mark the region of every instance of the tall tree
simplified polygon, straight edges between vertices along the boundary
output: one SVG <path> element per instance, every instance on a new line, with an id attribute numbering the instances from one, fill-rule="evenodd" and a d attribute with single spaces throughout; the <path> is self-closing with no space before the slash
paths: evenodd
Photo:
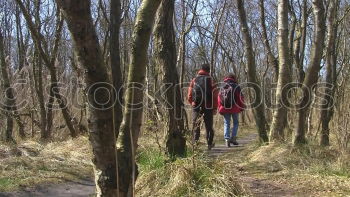
<path id="1" fill-rule="evenodd" d="M 179 156 L 184 155 L 186 147 L 186 143 L 184 127 L 184 114 L 185 114 L 179 82 L 178 72 L 176 68 L 176 54 L 175 35 L 173 22 L 174 12 L 175 0 L 163 0 L 158 11 L 154 35 L 156 63 L 156 65 L 161 75 L 161 79 L 164 85 L 161 88 L 165 98 L 163 102 L 167 111 L 165 121 L 166 122 L 165 127 L 167 129 L 166 136 L 166 143 L 167 153 L 171 156 Z"/>
<path id="2" fill-rule="evenodd" d="M 137 166 L 135 162 L 135 154 L 142 121 L 143 105 L 143 85 L 145 81 L 146 67 L 148 60 L 147 52 L 149 44 L 156 13 L 161 0 L 143 0 L 139 9 L 138 10 L 134 27 L 131 55 L 131 63 L 130 61 L 125 101 L 126 108 L 124 112 L 124 117 L 120 132 L 118 139 L 118 158 L 119 166 L 118 170 L 120 183 L 119 194 L 122 197 L 134 194 L 133 188 L 137 175 Z"/>
<path id="3" fill-rule="evenodd" d="M 6 129 L 5 133 L 6 141 L 14 141 L 13 136 L 13 118 L 11 114 L 12 112 L 13 100 L 14 96 L 12 87 L 10 86 L 10 82 L 7 70 L 8 70 L 7 61 L 6 63 L 5 54 L 4 39 L 2 34 L 0 31 L 0 65 L 2 81 L 4 92 L 5 97 L 4 106 L 1 106 L 6 113 Z"/>
<path id="4" fill-rule="evenodd" d="M 45 139 L 46 138 L 48 137 L 47 131 L 47 115 L 46 111 L 44 94 L 43 85 L 43 78 L 42 73 L 43 75 L 43 70 L 42 59 L 38 52 L 37 47 L 34 51 L 33 55 L 32 66 L 32 71 L 33 75 L 32 78 L 36 95 L 37 96 L 37 100 L 39 104 L 40 118 L 40 123 L 41 137 Z"/>
<path id="5" fill-rule="evenodd" d="M 39 48 L 37 47 L 36 46 L 33 54 L 32 67 L 33 79 L 35 91 L 38 99 L 40 112 L 40 122 L 41 136 L 44 140 L 45 139 L 49 138 L 51 134 L 51 130 L 53 122 L 52 121 L 52 109 L 48 106 L 52 106 L 54 99 L 52 95 L 49 97 L 47 105 L 47 110 L 45 106 L 43 75 L 43 64 L 41 55 L 39 53 Z M 38 32 L 42 31 L 41 30 L 42 22 L 41 24 L 40 11 L 41 2 L 40 0 L 36 0 L 35 3 L 35 12 L 34 16 L 35 20 L 35 26 Z"/>
<path id="6" fill-rule="evenodd" d="M 224 16 L 226 7 L 226 0 L 224 0 L 222 9 L 220 10 L 218 18 L 214 26 L 213 41 L 211 48 L 210 57 L 210 64 L 212 76 L 216 81 L 216 70 L 215 72 L 216 65 L 215 67 L 216 62 L 217 50 L 218 49 L 219 35 L 220 33 L 222 20 Z"/>
<path id="7" fill-rule="evenodd" d="M 9 59 L 6 58 L 5 46 L 5 42 L 3 34 L 0 31 L 0 72 L 2 80 L 3 88 L 5 97 L 4 98 L 4 106 L 1 106 L 5 112 L 6 116 L 6 130 L 5 134 L 6 138 L 6 141 L 14 141 L 13 136 L 13 132 L 14 120 L 15 120 L 17 124 L 20 137 L 24 139 L 25 135 L 24 125 L 20 117 L 18 112 L 14 89 L 11 85 L 10 76 L 10 65 Z"/>
<path id="8" fill-rule="evenodd" d="M 285 119 L 287 118 L 288 89 L 288 84 L 290 81 L 291 65 L 289 49 L 288 40 L 289 42 L 288 35 L 289 33 L 288 28 L 288 10 L 289 0 L 278 0 L 278 39 L 279 67 L 279 71 L 277 84 L 276 97 L 276 108 L 273 114 L 273 118 L 270 133 L 270 140 L 283 140 L 284 138 Z"/>
<path id="9" fill-rule="evenodd" d="M 109 196 L 113 197 L 118 195 L 117 178 L 116 141 L 115 133 L 113 125 L 113 102 L 110 96 L 112 90 L 110 78 L 107 71 L 107 67 L 104 63 L 95 28 L 94 27 L 91 14 L 91 4 L 90 0 L 55 0 L 63 11 L 64 15 L 75 46 L 75 52 L 78 57 L 79 63 L 86 69 L 85 76 L 85 80 L 87 87 L 87 93 L 89 106 L 88 125 L 90 133 L 89 138 L 93 152 L 93 161 L 95 176 L 96 190 L 97 196 Z"/>
<path id="10" fill-rule="evenodd" d="M 189 24 L 186 27 L 186 22 L 189 14 L 188 11 L 188 6 L 186 6 L 185 1 L 186 0 L 181 0 L 182 18 L 181 23 L 180 42 L 179 48 L 178 51 L 177 63 L 179 68 L 181 68 L 180 79 L 180 84 L 181 88 L 184 81 L 185 75 L 186 53 L 186 39 L 192 28 L 195 20 L 197 7 L 198 5 L 198 0 L 194 0 L 194 7 L 192 13 L 192 17 Z"/>
<path id="11" fill-rule="evenodd" d="M 323 97 L 326 102 L 322 107 L 321 114 L 322 127 L 321 132 L 321 137 L 320 144 L 323 146 L 327 146 L 330 144 L 329 139 L 329 123 L 333 115 L 334 103 L 333 99 L 334 99 L 335 90 L 336 86 L 336 63 L 337 59 L 336 48 L 336 39 L 338 26 L 336 21 L 337 17 L 337 12 L 338 8 L 339 0 L 330 0 L 330 4 L 328 10 L 329 13 L 327 21 L 328 21 L 327 32 L 327 40 L 326 63 L 326 87 L 324 97 Z"/>
<path id="12" fill-rule="evenodd" d="M 278 80 L 278 76 L 279 70 L 278 60 L 273 53 L 268 37 L 266 24 L 265 7 L 265 3 L 264 5 L 265 0 L 261 0 L 259 1 L 260 11 L 260 21 L 262 28 L 262 32 L 263 42 L 267 51 L 268 58 L 268 62 L 274 69 L 275 74 L 274 76 L 274 80 L 276 81 Z"/>
<path id="13" fill-rule="evenodd" d="M 254 53 L 251 35 L 250 36 L 249 28 L 247 20 L 246 13 L 244 6 L 244 0 L 237 0 L 238 13 L 242 31 L 245 49 L 246 50 L 245 57 L 247 64 L 248 77 L 249 85 L 255 92 L 255 99 L 253 105 L 253 110 L 259 135 L 259 140 L 262 142 L 268 142 L 267 127 L 265 113 L 265 108 L 263 100 L 263 94 L 261 89 L 259 85 L 260 84 L 257 77 L 256 70 L 255 54 Z"/>
<path id="14" fill-rule="evenodd" d="M 296 68 L 298 72 L 298 79 L 299 83 L 303 83 L 305 76 L 304 66 L 305 52 L 307 33 L 307 29 L 308 11 L 307 0 L 303 0 L 302 9 L 302 16 L 301 20 L 298 24 L 297 26 L 297 30 L 296 34 L 293 58 Z"/>
<path id="15" fill-rule="evenodd" d="M 50 86 L 48 108 L 48 114 L 46 118 L 48 122 L 47 127 L 45 132 L 42 136 L 45 140 L 51 137 L 50 121 L 52 121 L 52 115 L 50 115 L 53 105 L 53 99 L 55 98 L 58 103 L 62 113 L 63 117 L 72 137 L 76 137 L 77 133 L 74 127 L 70 113 L 68 108 L 66 99 L 60 93 L 60 89 L 58 85 L 59 81 L 57 77 L 57 70 L 55 64 L 58 53 L 59 45 L 61 39 L 61 35 L 63 27 L 63 21 L 59 10 L 57 10 L 57 18 L 55 35 L 54 40 L 54 45 L 52 48 L 51 54 L 48 54 L 48 47 L 43 35 L 38 30 L 33 22 L 29 12 L 26 8 L 22 0 L 15 0 L 22 12 L 32 36 L 35 46 L 37 49 L 39 54 L 43 60 L 50 73 Z"/>
<path id="16" fill-rule="evenodd" d="M 121 4 L 120 0 L 110 0 L 110 57 L 110 64 L 112 72 L 112 78 L 114 91 L 117 91 L 113 95 L 117 101 L 114 106 L 114 123 L 116 135 L 118 137 L 120 125 L 122 121 L 123 116 L 122 111 L 122 101 L 123 93 L 121 89 L 122 85 L 122 75 L 121 71 L 120 52 L 119 39 L 120 35 L 121 15 Z"/>
<path id="17" fill-rule="evenodd" d="M 318 74 L 320 70 L 321 66 L 320 66 L 323 54 L 325 35 L 326 30 L 325 15 L 325 7 L 322 0 L 313 0 L 314 24 L 314 37 L 311 50 L 310 61 L 308 69 L 305 78 L 303 82 L 302 91 L 302 96 L 301 101 L 298 107 L 298 117 L 297 122 L 296 135 L 294 141 L 294 145 L 304 144 L 306 143 L 305 130 L 305 125 L 307 116 L 307 112 L 309 109 L 311 102 L 311 94 L 313 86 L 317 83 L 318 78 Z"/>
<path id="18" fill-rule="evenodd" d="M 18 53 L 18 70 L 20 71 L 24 67 L 25 61 L 26 46 L 24 42 L 24 37 L 22 27 L 21 17 L 19 8 L 16 6 L 15 14 L 16 26 L 16 34 Z"/>

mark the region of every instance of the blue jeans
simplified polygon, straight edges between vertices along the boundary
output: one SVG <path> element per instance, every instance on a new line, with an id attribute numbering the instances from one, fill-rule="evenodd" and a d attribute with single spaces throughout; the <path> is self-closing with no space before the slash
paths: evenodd
<path id="1" fill-rule="evenodd" d="M 238 115 L 239 115 L 238 113 L 235 113 L 231 114 L 224 114 L 224 138 L 226 139 L 230 139 L 232 137 L 236 137 L 237 135 L 239 123 Z M 230 133 L 230 128 L 231 116 L 233 120 L 233 124 L 232 133 Z"/>

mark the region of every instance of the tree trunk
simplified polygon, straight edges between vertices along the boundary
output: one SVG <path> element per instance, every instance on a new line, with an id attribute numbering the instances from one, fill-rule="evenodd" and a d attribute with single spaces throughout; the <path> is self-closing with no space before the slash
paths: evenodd
<path id="1" fill-rule="evenodd" d="M 93 161 L 95 176 L 96 190 L 97 196 L 117 196 L 117 165 L 115 143 L 116 139 L 113 124 L 113 103 L 110 97 L 111 87 L 106 65 L 103 64 L 103 60 L 96 32 L 93 25 L 90 8 L 91 4 L 90 0 L 56 0 L 57 4 L 61 7 L 74 43 L 77 56 L 80 63 L 86 69 L 85 76 L 89 106 L 89 111 L 88 124 L 90 133 L 89 138 L 93 152 Z"/>
<path id="2" fill-rule="evenodd" d="M 288 8 L 289 0 L 278 0 L 278 42 L 279 64 L 279 71 L 277 84 L 276 95 L 276 108 L 273 114 L 273 118 L 270 133 L 270 140 L 275 141 L 279 141 L 284 140 L 284 128 L 285 130 L 288 108 L 287 110 L 288 96 L 288 90 L 287 86 L 290 81 L 291 68 L 289 48 L 288 29 Z"/>
<path id="3" fill-rule="evenodd" d="M 41 122 L 40 126 L 41 132 L 41 138 L 44 139 L 49 139 L 51 135 L 51 130 L 53 122 L 52 119 L 52 107 L 48 107 L 53 105 L 54 100 L 53 95 L 49 95 L 49 99 L 47 105 L 47 107 L 45 107 L 45 102 L 43 84 L 43 63 L 42 58 L 40 54 L 38 46 L 35 46 L 33 63 L 33 76 L 35 88 L 39 103 L 40 111 Z M 35 26 L 38 32 L 42 31 L 41 30 L 41 26 L 40 11 L 41 2 L 40 0 L 36 0 L 35 3 Z"/>
<path id="4" fill-rule="evenodd" d="M 120 0 L 111 0 L 110 3 L 110 60 L 110 64 L 112 72 L 113 89 L 115 90 L 114 97 L 115 102 L 114 107 L 114 126 L 116 134 L 116 137 L 118 137 L 120 125 L 122 121 L 123 116 L 122 111 L 123 91 L 121 90 L 122 84 L 122 78 L 120 58 L 119 38 L 120 34 L 121 16 L 121 4 Z"/>
<path id="5" fill-rule="evenodd" d="M 17 38 L 18 56 L 18 70 L 21 71 L 24 66 L 25 61 L 25 57 L 26 51 L 25 46 L 23 40 L 23 36 L 21 24 L 21 20 L 20 11 L 17 5 L 16 7 L 15 15 L 16 25 L 16 34 Z"/>
<path id="6" fill-rule="evenodd" d="M 264 1 L 266 0 L 260 0 L 259 7 L 260 5 L 260 13 L 261 11 L 260 21 L 262 28 L 262 30 L 263 42 L 267 51 L 268 58 L 268 62 L 274 69 L 275 74 L 274 77 L 274 81 L 277 81 L 278 79 L 279 68 L 278 61 L 274 54 L 273 53 L 268 39 L 267 32 L 265 17 L 265 10 Z"/>
<path id="7" fill-rule="evenodd" d="M 4 106 L 0 107 L 4 109 L 6 116 L 6 123 L 5 140 L 9 142 L 14 141 L 13 136 L 13 121 L 12 112 L 13 114 L 12 108 L 14 105 L 13 100 L 14 102 L 14 95 L 12 87 L 10 86 L 10 82 L 8 72 L 8 63 L 5 58 L 5 54 L 4 39 L 2 34 L 0 31 L 0 64 L 2 81 L 5 98 L 4 102 Z"/>
<path id="8" fill-rule="evenodd" d="M 154 35 L 156 63 L 159 71 L 161 79 L 164 85 L 161 90 L 165 97 L 163 102 L 164 106 L 167 111 L 165 120 L 166 124 L 165 125 L 167 130 L 166 135 L 166 146 L 167 152 L 171 157 L 184 155 L 186 151 L 186 143 L 184 127 L 184 113 L 185 113 L 180 90 L 178 73 L 176 67 L 176 54 L 175 35 L 173 23 L 175 0 L 162 0 L 158 13 Z"/>
<path id="9" fill-rule="evenodd" d="M 245 56 L 246 56 L 248 76 L 249 85 L 255 92 L 256 97 L 252 106 L 256 123 L 258 129 L 259 137 L 260 142 L 268 142 L 267 128 L 265 114 L 265 108 L 263 100 L 263 94 L 261 89 L 259 83 L 256 72 L 256 65 L 254 52 L 252 44 L 252 39 L 249 30 L 246 14 L 244 7 L 244 0 L 237 0 L 237 4 L 240 22 L 243 35 L 245 49 L 246 51 Z"/>
<path id="10" fill-rule="evenodd" d="M 320 146 L 330 146 L 329 137 L 329 123 L 333 115 L 334 103 L 334 97 L 336 82 L 336 44 L 335 40 L 337 35 L 337 26 L 336 22 L 337 14 L 338 0 L 330 0 L 330 4 L 328 10 L 329 13 L 327 21 L 328 21 L 328 34 L 326 58 L 326 87 L 324 97 L 323 97 L 327 104 L 322 105 L 321 114 L 322 127 L 321 131 L 321 135 Z"/>
<path id="11" fill-rule="evenodd" d="M 15 99 L 13 102 L 12 112 L 13 110 L 13 117 L 14 117 L 18 127 L 19 136 L 23 139 L 26 137 L 25 132 L 25 127 L 22 121 L 18 112 L 16 101 Z"/>
<path id="12" fill-rule="evenodd" d="M 224 4 L 219 14 L 218 20 L 214 23 L 216 23 L 214 28 L 213 41 L 211 48 L 210 55 L 210 60 L 211 74 L 215 82 L 216 80 L 217 82 L 217 74 L 215 70 L 216 68 L 215 63 L 216 65 L 216 60 L 218 44 L 220 31 L 221 22 L 223 17 L 225 13 L 226 4 L 226 0 L 224 0 L 223 4 Z"/>
<path id="13" fill-rule="evenodd" d="M 37 95 L 39 104 L 40 112 L 40 121 L 41 139 L 42 137 L 44 139 L 48 137 L 43 135 L 46 135 L 46 127 L 47 123 L 46 114 L 45 101 L 44 97 L 43 88 L 42 67 L 42 60 L 39 54 L 37 49 L 35 49 L 33 56 L 32 71 L 33 69 L 33 78 L 36 95 Z"/>
<path id="14" fill-rule="evenodd" d="M 49 90 L 49 98 L 46 107 L 47 111 L 46 112 L 46 122 L 45 133 L 42 133 L 41 138 L 44 139 L 50 139 L 52 134 L 53 118 L 53 107 L 55 99 L 54 100 L 54 95 L 52 79 L 51 78 L 51 82 Z"/>
<path id="15" fill-rule="evenodd" d="M 314 35 L 314 39 L 311 51 L 310 62 L 309 67 L 304 80 L 302 88 L 303 95 L 301 99 L 300 105 L 298 107 L 298 116 L 296 134 L 294 142 L 295 145 L 302 144 L 306 144 L 305 130 L 305 126 L 307 114 L 311 101 L 311 94 L 313 86 L 317 83 L 318 78 L 318 74 L 320 70 L 320 65 L 323 53 L 326 26 L 325 21 L 325 9 L 322 0 L 313 0 L 313 8 L 315 20 Z"/>
<path id="16" fill-rule="evenodd" d="M 190 22 L 188 26 L 186 26 L 187 16 L 188 16 L 188 12 L 187 8 L 185 4 L 185 0 L 181 0 L 182 17 L 181 24 L 180 44 L 178 51 L 177 64 L 181 69 L 180 78 L 180 85 L 182 90 L 183 84 L 182 86 L 184 79 L 185 75 L 186 51 L 186 38 L 187 36 L 190 32 L 193 26 L 196 15 L 197 14 L 193 14 L 193 15 Z M 198 0 L 195 0 L 194 4 L 193 13 L 195 13 L 197 9 L 198 4 Z"/>
<path id="17" fill-rule="evenodd" d="M 131 62 L 129 66 L 129 71 L 127 89 L 125 99 L 126 108 L 124 114 L 124 119 L 120 131 L 120 135 L 118 138 L 118 153 L 119 169 L 120 191 L 119 196 L 121 197 L 134 195 L 133 187 L 137 176 L 137 166 L 135 162 L 135 154 L 142 120 L 143 104 L 143 86 L 145 79 L 147 60 L 147 51 L 149 44 L 151 34 L 156 12 L 161 0 L 143 0 L 137 13 L 136 22 L 134 27 L 131 56 Z"/>
<path id="18" fill-rule="evenodd" d="M 294 57 L 293 59 L 297 69 L 298 73 L 298 77 L 299 83 L 303 83 L 305 76 L 304 67 L 303 69 L 305 53 L 306 41 L 306 35 L 308 14 L 307 11 L 308 10 L 307 5 L 307 0 L 303 0 L 302 19 L 301 24 L 297 26 L 299 30 L 297 34 L 294 49 Z"/>

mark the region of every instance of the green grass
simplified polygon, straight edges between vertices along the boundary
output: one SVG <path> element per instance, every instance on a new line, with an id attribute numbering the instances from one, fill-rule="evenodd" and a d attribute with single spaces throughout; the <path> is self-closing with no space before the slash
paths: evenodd
<path id="1" fill-rule="evenodd" d="M 333 167 L 331 166 L 333 165 L 317 165 L 312 167 L 311 168 L 311 172 L 317 174 L 325 176 L 334 176 L 346 178 L 350 178 L 350 172 L 349 168 Z"/>
<path id="2" fill-rule="evenodd" d="M 212 178 L 213 174 L 213 172 L 206 166 L 201 166 L 197 168 L 193 171 L 193 180 L 195 184 L 198 188 L 196 189 L 203 189 L 210 186 L 210 179 Z"/>
<path id="3" fill-rule="evenodd" d="M 15 181 L 17 180 L 13 179 L 4 177 L 2 178 L 0 178 L 0 191 L 7 191 L 11 189 L 12 189 L 15 184 Z"/>
<path id="4" fill-rule="evenodd" d="M 147 149 L 139 152 L 136 159 L 140 169 L 140 171 L 145 172 L 151 171 L 154 170 L 158 170 L 163 167 L 165 166 L 166 160 L 166 156 L 161 152 L 157 149 L 151 148 L 152 149 Z"/>

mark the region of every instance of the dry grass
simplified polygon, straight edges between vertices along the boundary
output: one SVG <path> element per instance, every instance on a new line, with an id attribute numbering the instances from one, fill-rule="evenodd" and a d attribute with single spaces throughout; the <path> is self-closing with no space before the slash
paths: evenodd
<path id="1" fill-rule="evenodd" d="M 294 148 L 291 144 L 271 144 L 271 145 L 259 147 L 251 146 L 246 152 L 247 156 L 245 161 L 240 165 L 244 168 L 257 176 L 257 177 L 266 178 L 280 184 L 289 185 L 295 190 L 303 193 L 308 196 L 346 196 L 350 194 L 350 157 L 349 153 L 340 152 L 337 148 L 333 147 L 324 148 L 319 146 L 310 144 L 307 146 L 298 148 Z"/>
<path id="2" fill-rule="evenodd" d="M 232 160 L 224 159 L 212 160 L 203 155 L 196 155 L 198 156 L 178 159 L 173 162 L 166 163 L 166 159 L 162 166 L 156 165 L 155 168 L 143 168 L 151 163 L 139 162 L 141 169 L 141 173 L 136 185 L 137 192 L 137 196 L 143 197 L 144 196 L 171 196 L 175 197 L 180 196 L 203 196 L 214 197 L 235 196 L 239 196 L 245 193 L 242 185 L 237 180 L 234 164 Z"/>
<path id="3" fill-rule="evenodd" d="M 164 153 L 163 141 L 161 136 L 156 136 L 154 131 L 144 132 L 140 139 L 137 157 L 140 173 L 136 185 L 137 196 L 201 196 L 216 197 L 249 195 L 249 191 L 245 191 L 239 176 L 244 176 L 243 172 L 250 176 L 265 179 L 277 184 L 290 186 L 291 188 L 308 196 L 343 196 L 350 195 L 350 152 L 341 151 L 335 146 L 323 148 L 312 143 L 304 147 L 294 148 L 292 144 L 271 144 L 267 146 L 259 146 L 255 144 L 251 144 L 241 151 L 221 156 L 216 159 L 210 158 L 201 150 L 193 152 L 189 151 L 186 158 L 179 158 L 171 162 Z M 8 191 L 15 190 L 20 187 L 46 183 L 53 183 L 92 177 L 92 168 L 90 163 L 91 151 L 87 137 L 82 136 L 78 138 L 61 142 L 54 142 L 46 144 L 41 144 L 34 141 L 22 141 L 17 146 L 11 145 L 0 145 L 0 191 Z M 242 128 L 239 135 L 246 135 L 256 130 L 249 128 Z M 222 138 L 222 127 L 216 132 L 218 141 Z"/>
<path id="4" fill-rule="evenodd" d="M 20 187 L 30 186 L 42 183 L 54 183 L 91 177 L 92 168 L 90 164 L 90 152 L 89 143 L 87 137 L 81 136 L 79 138 L 62 142 L 54 142 L 46 144 L 41 144 L 34 141 L 24 141 L 17 145 L 18 146 L 5 145 L 0 146 L 0 168 L 1 172 L 0 177 L 0 191 L 9 191 L 17 189 Z"/>
<path id="5" fill-rule="evenodd" d="M 140 173 L 136 183 L 136 195 L 142 197 L 155 196 L 184 197 L 202 197 L 200 196 L 213 197 L 240 196 L 247 194 L 243 186 L 238 180 L 236 168 L 236 162 L 229 158 L 221 157 L 215 159 L 209 158 L 205 152 L 205 134 L 202 129 L 200 144 L 204 146 L 193 152 L 190 146 L 185 158 L 179 158 L 172 162 L 164 153 L 165 149 L 162 139 L 164 137 L 160 135 L 155 135 L 155 132 L 162 133 L 158 130 L 150 129 L 145 129 L 143 134 L 139 140 L 139 145 L 137 157 L 137 162 L 139 167 Z M 216 127 L 215 139 L 219 140 L 223 140 L 223 128 Z M 221 122 L 221 119 L 216 120 Z M 190 135 L 186 137 L 190 138 Z M 188 142 L 189 147 L 190 142 Z"/>

